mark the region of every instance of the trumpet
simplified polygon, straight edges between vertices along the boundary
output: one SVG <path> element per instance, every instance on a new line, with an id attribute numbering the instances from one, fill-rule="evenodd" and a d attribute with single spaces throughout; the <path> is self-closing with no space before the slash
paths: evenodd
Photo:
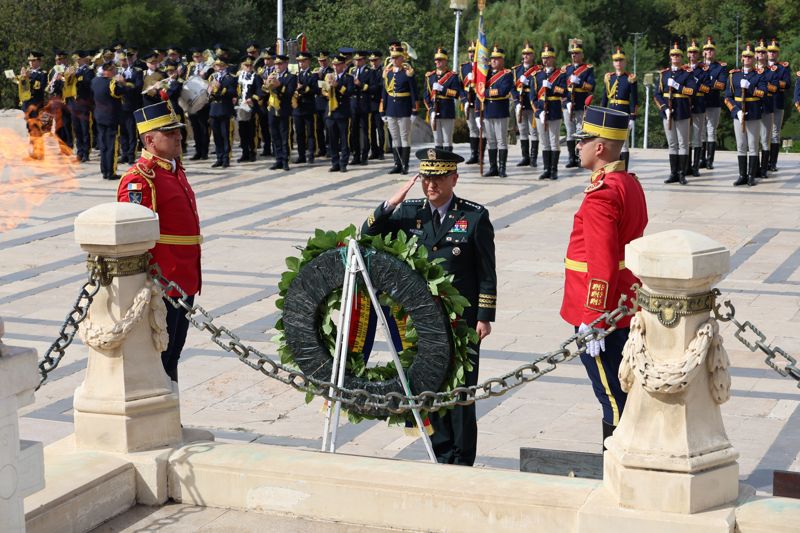
<path id="1" fill-rule="evenodd" d="M 144 95 L 152 91 L 158 91 L 166 89 L 169 87 L 169 83 L 172 81 L 171 78 L 165 78 L 157 82 L 144 89 L 140 94 Z"/>

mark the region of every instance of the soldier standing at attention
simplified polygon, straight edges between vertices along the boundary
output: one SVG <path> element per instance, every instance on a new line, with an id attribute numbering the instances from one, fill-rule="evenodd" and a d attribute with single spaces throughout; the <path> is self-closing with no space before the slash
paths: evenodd
<path id="1" fill-rule="evenodd" d="M 461 101 L 464 107 L 464 112 L 469 132 L 471 154 L 469 159 L 466 162 L 467 165 L 479 163 L 480 159 L 479 150 L 486 150 L 485 142 L 481 148 L 480 138 L 485 136 L 479 127 L 481 103 L 476 95 L 473 77 L 473 69 L 475 45 L 471 40 L 468 49 L 468 61 L 460 65 L 460 79 L 463 89 Z"/>
<path id="2" fill-rule="evenodd" d="M 453 151 L 453 135 L 455 119 L 455 102 L 462 92 L 461 84 L 456 73 L 447 68 L 448 55 L 446 49 L 439 47 L 435 52 L 434 58 L 435 70 L 426 73 L 424 102 L 428 110 L 430 123 L 433 133 L 435 148 L 441 150 Z"/>
<path id="3" fill-rule="evenodd" d="M 328 137 L 328 130 L 326 121 L 329 104 L 329 100 L 320 91 L 315 98 L 315 124 L 317 157 L 330 157 L 331 149 L 330 140 Z M 329 55 L 327 51 L 321 49 L 317 56 L 318 67 L 313 72 L 317 78 L 317 85 L 319 88 L 319 83 L 325 80 L 327 74 L 332 73 L 333 69 L 329 64 Z"/>
<path id="4" fill-rule="evenodd" d="M 215 145 L 216 160 L 212 167 L 221 167 L 226 168 L 230 166 L 231 141 L 232 133 L 232 119 L 237 101 L 237 79 L 228 72 L 228 66 L 225 60 L 220 57 L 214 63 L 214 74 L 210 77 L 209 94 L 210 106 L 209 113 Z"/>
<path id="5" fill-rule="evenodd" d="M 319 90 L 316 77 L 310 68 L 311 55 L 307 52 L 299 52 L 296 58 L 298 65 L 297 83 L 295 92 L 292 96 L 292 114 L 296 135 L 298 156 L 293 162 L 297 164 L 304 163 L 314 163 L 316 146 L 315 131 L 315 115 L 316 111 L 315 96 Z"/>
<path id="6" fill-rule="evenodd" d="M 538 133 L 535 126 L 533 108 L 531 96 L 531 81 L 535 74 L 541 67 L 534 62 L 534 50 L 526 39 L 522 52 L 522 63 L 513 67 L 513 71 L 515 87 L 513 93 L 515 104 L 515 118 L 519 133 L 522 159 L 517 163 L 518 167 L 527 166 L 536 167 L 539 143 Z"/>
<path id="7" fill-rule="evenodd" d="M 679 182 L 684 186 L 687 182 L 685 176 L 688 165 L 689 122 L 691 114 L 690 98 L 694 93 L 694 89 L 691 84 L 693 80 L 689 72 L 683 64 L 683 52 L 676 41 L 673 47 L 669 52 L 671 66 L 661 70 L 657 87 L 654 97 L 662 116 L 663 124 L 669 147 L 669 156 L 671 173 L 665 183 L 674 183 Z"/>
<path id="8" fill-rule="evenodd" d="M 484 100 L 484 123 L 486 140 L 488 148 L 490 167 L 485 176 L 492 176 L 507 177 L 506 164 L 508 152 L 507 137 L 508 133 L 509 103 L 514 86 L 513 74 L 510 69 L 504 69 L 504 50 L 495 45 L 490 55 L 490 69 L 487 76 L 486 89 L 486 96 Z"/>
<path id="9" fill-rule="evenodd" d="M 210 142 L 209 127 L 209 105 L 207 104 L 200 109 L 188 114 L 193 134 L 195 146 L 195 154 L 189 159 L 194 160 L 208 160 L 208 155 Z M 188 78 L 197 77 L 207 80 L 212 71 L 207 64 L 202 50 L 198 48 L 191 48 L 192 59 L 187 68 L 187 74 Z"/>
<path id="10" fill-rule="evenodd" d="M 495 259 L 494 232 L 487 209 L 480 205 L 457 197 L 454 192 L 458 177 L 457 164 L 464 159 L 455 153 L 433 149 L 423 149 L 416 152 L 416 157 L 421 160 L 419 173 L 409 180 L 389 199 L 377 207 L 362 227 L 362 234 L 381 235 L 403 233 L 410 237 L 416 234 L 420 243 L 428 249 L 428 260 L 444 259 L 440 266 L 454 277 L 454 286 L 470 303 L 462 318 L 479 333 L 478 345 L 470 345 L 472 369 L 465 374 L 463 386 L 471 386 L 478 383 L 480 341 L 491 333 L 491 323 L 495 318 L 497 286 Z M 473 466 L 475 460 L 477 445 L 477 428 L 475 404 L 441 412 L 431 413 L 430 417 L 434 432 L 430 439 L 439 463 Z M 417 180 L 421 181 L 424 199 L 405 200 L 406 196 Z"/>
<path id="11" fill-rule="evenodd" d="M 570 40 L 568 51 L 571 57 L 572 63 L 561 68 L 567 79 L 567 94 L 563 104 L 566 113 L 564 120 L 567 135 L 568 161 L 565 168 L 576 168 L 580 166 L 575 150 L 576 142 L 573 134 L 580 128 L 587 97 L 591 95 L 594 89 L 595 83 L 594 69 L 592 65 L 583 63 L 583 51 L 581 39 L 574 38 Z"/>
<path id="12" fill-rule="evenodd" d="M 732 69 L 729 73 L 724 103 L 731 113 L 736 141 L 739 170 L 739 176 L 733 185 L 738 186 L 742 185 L 755 186 L 759 165 L 758 150 L 761 127 L 761 100 L 767 93 L 767 79 L 754 69 L 754 61 L 755 53 L 751 44 L 747 43 L 741 53 L 742 69 Z"/>
<path id="13" fill-rule="evenodd" d="M 383 90 L 383 56 L 381 51 L 371 51 L 369 58 L 371 68 L 370 72 L 372 77 L 370 84 L 370 112 L 371 130 L 370 134 L 371 140 L 371 153 L 369 159 L 373 159 L 384 160 L 385 133 L 383 121 L 381 117 L 380 106 L 381 97 Z"/>
<path id="14" fill-rule="evenodd" d="M 239 105 L 245 105 L 251 109 L 250 113 L 245 120 L 238 120 L 239 131 L 242 153 L 237 162 L 249 162 L 256 161 L 257 156 L 256 139 L 256 116 L 255 107 L 257 104 L 257 95 L 260 83 L 260 79 L 253 71 L 253 60 L 248 56 L 241 62 L 241 67 L 237 75 L 237 89 Z"/>
<path id="15" fill-rule="evenodd" d="M 44 160 L 44 147 L 42 125 L 40 115 L 45 104 L 45 90 L 48 84 L 47 75 L 41 68 L 42 53 L 37 51 L 30 51 L 28 58 L 28 67 L 22 69 L 17 80 L 18 86 L 18 93 L 22 111 L 25 115 L 26 124 L 32 149 L 30 158 Z"/>
<path id="16" fill-rule="evenodd" d="M 582 203 L 575 215 L 565 260 L 565 287 L 560 315 L 581 334 L 591 329 L 589 325 L 602 314 L 616 308 L 623 293 L 630 301 L 634 295 L 631 286 L 640 281 L 624 266 L 625 245 L 642 236 L 648 220 L 645 196 L 638 179 L 624 170 L 624 164 L 619 158 L 621 147 L 628 135 L 629 113 L 591 106 L 586 108 L 581 131 L 576 133 L 581 166 L 592 172 Z M 616 323 L 617 329 L 601 340 L 590 340 L 580 357 L 603 411 L 602 428 L 603 441 L 613 433 L 623 412 L 627 396 L 621 389 L 618 374 L 623 349 L 629 334 L 630 315 Z M 603 333 L 607 325 L 602 321 L 593 327 Z"/>
<path id="17" fill-rule="evenodd" d="M 531 92 L 537 94 L 534 104 L 535 114 L 537 118 L 536 124 L 541 142 L 544 170 L 538 179 L 557 179 L 559 153 L 559 140 L 562 111 L 561 101 L 566 92 L 566 77 L 563 72 L 555 67 L 555 51 L 549 44 L 545 43 L 541 53 L 543 68 L 536 72 L 533 81 Z"/>
<path id="18" fill-rule="evenodd" d="M 767 47 L 765 41 L 762 37 L 755 49 L 756 57 L 754 70 L 766 80 L 767 92 L 761 100 L 762 111 L 761 120 L 761 127 L 759 135 L 761 150 L 761 156 L 757 177 L 764 178 L 768 177 L 770 142 L 774 121 L 774 113 L 776 96 L 778 91 L 778 65 L 768 65 L 767 54 Z"/>
<path id="19" fill-rule="evenodd" d="M 393 174 L 399 173 L 407 174 L 410 155 L 411 116 L 417 112 L 417 91 L 413 68 L 405 60 L 405 53 L 401 43 L 393 42 L 390 46 L 391 65 L 383 71 L 384 83 L 381 106 L 387 120 L 387 124 L 392 141 L 392 147 L 395 158 L 395 167 L 388 173 Z"/>
<path id="20" fill-rule="evenodd" d="M 699 172 L 702 148 L 702 129 L 705 124 L 706 96 L 710 91 L 712 85 L 708 79 L 708 67 L 705 63 L 700 61 L 700 47 L 693 39 L 687 49 L 689 60 L 687 70 L 692 78 L 692 85 L 695 89 L 694 94 L 690 97 L 691 111 L 690 134 L 691 160 L 690 164 L 691 174 L 695 177 L 699 176 Z"/>
<path id="21" fill-rule="evenodd" d="M 342 55 L 338 55 L 332 60 L 334 72 L 326 75 L 327 89 L 323 89 L 322 93 L 326 98 L 328 105 L 326 119 L 331 155 L 331 166 L 328 172 L 346 172 L 349 159 L 348 127 L 351 114 L 350 99 L 354 91 L 353 78 L 345 72 L 346 64 L 346 58 Z"/>
<path id="22" fill-rule="evenodd" d="M 703 142 L 700 163 L 700 168 L 712 169 L 715 155 L 717 139 L 717 130 L 719 122 L 722 97 L 726 86 L 728 73 L 727 72 L 726 63 L 716 61 L 716 46 L 710 35 L 703 47 L 703 54 L 707 70 L 707 82 L 711 89 L 705 97 L 706 110 L 705 117 L 705 124 L 702 130 L 702 136 Z"/>
<path id="23" fill-rule="evenodd" d="M 372 78 L 371 69 L 366 65 L 367 51 L 359 50 L 354 53 L 353 57 L 354 65 L 348 70 L 353 79 L 354 93 L 350 101 L 351 107 L 351 129 L 350 133 L 352 158 L 352 164 L 367 165 L 369 153 L 370 105 L 370 93 Z"/>
<path id="24" fill-rule="evenodd" d="M 90 63 L 90 54 L 82 49 L 76 51 L 78 67 L 75 72 L 75 88 L 76 94 L 72 109 L 73 121 L 73 127 L 75 132 L 76 162 L 88 162 L 91 145 L 91 118 L 93 105 L 91 83 L 95 75 Z"/>
<path id="25" fill-rule="evenodd" d="M 612 56 L 614 71 L 604 74 L 604 91 L 601 106 L 628 113 L 629 117 L 629 129 L 633 129 L 638 103 L 637 81 L 635 75 L 625 71 L 626 63 L 626 55 L 618 46 Z M 625 164 L 626 172 L 629 166 L 629 136 L 626 136 L 621 149 L 620 158 Z"/>
<path id="26" fill-rule="evenodd" d="M 131 64 L 131 52 L 124 52 L 120 59 L 120 66 L 124 80 L 125 91 L 122 97 L 120 124 L 120 142 L 121 156 L 119 163 L 133 164 L 135 160 L 135 155 L 138 139 L 134 112 L 142 107 L 143 101 L 141 93 L 143 89 L 143 75 L 141 70 Z"/>
<path id="27" fill-rule="evenodd" d="M 282 55 L 276 55 L 275 61 L 276 71 L 265 80 L 265 86 L 268 96 L 267 105 L 270 128 L 270 134 L 275 152 L 275 161 L 269 170 L 289 170 L 289 120 L 292 113 L 291 100 L 297 86 L 297 77 L 288 71 L 288 56 Z"/>
<path id="28" fill-rule="evenodd" d="M 94 116 L 98 131 L 98 148 L 100 152 L 100 167 L 103 179 L 110 180 L 116 180 L 121 178 L 116 172 L 118 146 L 118 134 L 122 100 L 125 89 L 124 85 L 125 81 L 124 77 L 116 74 L 116 68 L 113 61 L 107 61 L 101 67 L 102 76 L 95 77 L 92 81 L 92 92 L 95 105 Z"/>
<path id="29" fill-rule="evenodd" d="M 777 171 L 777 161 L 780 148 L 782 143 L 781 134 L 787 98 L 786 94 L 790 88 L 791 83 L 789 66 L 788 62 L 779 62 L 778 58 L 780 51 L 780 47 L 777 39 L 772 39 L 770 44 L 767 46 L 768 62 L 770 68 L 776 67 L 774 78 L 777 82 L 777 91 L 775 95 L 775 102 L 772 128 L 769 147 L 770 153 L 769 166 L 768 170 L 773 171 Z"/>
<path id="30" fill-rule="evenodd" d="M 148 90 L 143 96 L 143 103 L 145 106 L 154 104 L 163 100 L 160 86 L 166 77 L 165 73 L 162 69 L 159 59 L 159 53 L 155 50 L 151 50 L 142 57 L 147 66 L 147 70 L 143 72 L 143 82 L 144 90 Z"/>
<path id="31" fill-rule="evenodd" d="M 195 196 L 181 163 L 181 123 L 168 100 L 135 111 L 138 131 L 144 148 L 140 157 L 126 173 L 118 186 L 117 201 L 140 204 L 158 214 L 160 233 L 159 239 L 150 251 L 152 255 L 151 264 L 158 264 L 164 277 L 175 283 L 188 295 L 186 302 L 190 307 L 201 288 L 201 267 L 200 260 L 202 239 Z M 187 334 L 189 324 L 184 308 L 176 308 L 165 298 L 167 331 L 169 340 L 167 347 L 161 354 L 162 364 L 166 373 L 172 381 L 178 382 L 178 362 Z M 181 294 L 173 288 L 167 295 L 174 298 Z"/>

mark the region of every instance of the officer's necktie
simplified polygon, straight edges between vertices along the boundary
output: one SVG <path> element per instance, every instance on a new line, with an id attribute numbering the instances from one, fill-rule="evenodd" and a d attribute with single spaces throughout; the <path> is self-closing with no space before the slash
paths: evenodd
<path id="1" fill-rule="evenodd" d="M 433 227 L 435 232 L 438 232 L 441 224 L 441 218 L 440 213 L 438 209 L 435 209 L 433 215 Z"/>

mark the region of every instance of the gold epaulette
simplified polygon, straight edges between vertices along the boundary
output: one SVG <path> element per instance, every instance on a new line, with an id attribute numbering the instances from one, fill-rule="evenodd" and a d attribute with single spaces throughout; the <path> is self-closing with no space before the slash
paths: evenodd
<path id="1" fill-rule="evenodd" d="M 433 76 L 431 75 L 435 74 L 435 70 L 433 70 L 425 73 L 425 76 L 428 77 Z"/>
<path id="2" fill-rule="evenodd" d="M 728 72 L 730 73 L 741 72 L 741 69 L 735 68 L 736 69 L 732 69 Z M 800 74 L 799 72 L 798 74 Z"/>
<path id="3" fill-rule="evenodd" d="M 662 69 L 661 68 L 660 73 L 662 73 L 666 72 L 670 70 L 670 67 L 668 67 L 666 68 Z"/>

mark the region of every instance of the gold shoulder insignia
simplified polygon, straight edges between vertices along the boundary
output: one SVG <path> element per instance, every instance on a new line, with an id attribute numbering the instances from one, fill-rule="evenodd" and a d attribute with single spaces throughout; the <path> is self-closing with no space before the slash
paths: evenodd
<path id="1" fill-rule="evenodd" d="M 514 71 L 515 70 L 523 65 L 521 64 L 517 64 L 512 67 Z"/>
<path id="2" fill-rule="evenodd" d="M 660 73 L 663 73 L 669 71 L 670 69 L 668 66 L 667 68 L 662 69 L 661 68 Z"/>
<path id="3" fill-rule="evenodd" d="M 604 181 L 603 179 L 599 179 L 594 182 L 595 183 L 590 183 L 586 188 L 584 192 L 587 193 L 587 194 L 599 189 L 603 186 Z"/>
<path id="4" fill-rule="evenodd" d="M 435 70 L 433 70 L 425 73 L 426 78 L 427 77 L 429 77 L 434 74 L 435 74 Z"/>

